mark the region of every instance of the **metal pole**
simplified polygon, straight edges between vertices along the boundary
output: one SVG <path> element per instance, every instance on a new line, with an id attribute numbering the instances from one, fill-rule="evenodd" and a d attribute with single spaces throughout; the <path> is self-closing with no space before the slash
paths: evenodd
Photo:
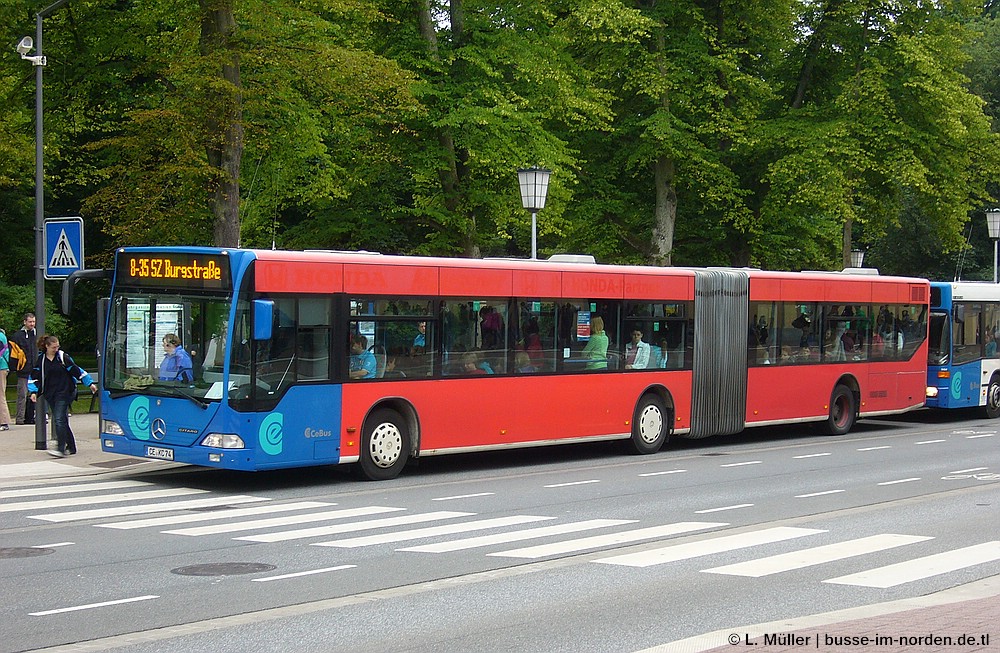
<path id="1" fill-rule="evenodd" d="M 533 211 L 532 214 L 532 218 L 531 233 L 532 237 L 531 246 L 531 256 L 532 260 L 537 259 L 537 239 L 536 235 L 537 229 L 537 221 L 536 219 L 537 213 Z"/>
<path id="2" fill-rule="evenodd" d="M 43 122 L 43 66 L 35 65 L 36 96 L 35 129 L 36 142 L 35 161 L 35 285 L 35 301 L 36 335 L 45 334 L 44 275 L 45 264 L 43 247 L 44 211 Z M 35 409 L 35 450 L 43 450 L 47 449 L 46 410 L 44 398 L 38 394 Z M 43 55 L 42 28 L 43 14 L 39 12 L 36 16 L 36 56 Z"/>
<path id="3" fill-rule="evenodd" d="M 995 284 L 998 283 L 998 239 L 994 239 L 994 270 L 993 281 Z"/>
<path id="4" fill-rule="evenodd" d="M 36 334 L 41 336 L 45 333 L 44 274 L 45 269 L 43 233 L 44 229 L 44 171 L 43 148 L 43 65 L 35 65 L 36 97 L 35 212 L 35 300 Z M 35 450 L 43 450 L 47 449 L 46 407 L 44 398 L 39 394 L 35 407 Z M 39 57 L 43 56 L 43 18 L 67 4 L 70 0 L 58 0 L 39 11 L 36 15 L 36 48 L 35 55 Z"/>

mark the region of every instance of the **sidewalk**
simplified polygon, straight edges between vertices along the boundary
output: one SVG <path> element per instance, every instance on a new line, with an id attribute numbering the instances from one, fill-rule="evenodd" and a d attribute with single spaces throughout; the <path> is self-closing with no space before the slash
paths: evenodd
<path id="1" fill-rule="evenodd" d="M 97 413 L 73 414 L 69 422 L 75 436 L 78 453 L 57 459 L 43 450 L 35 449 L 35 425 L 20 425 L 10 424 L 10 431 L 0 432 L 0 482 L 33 477 L 61 476 L 68 474 L 97 474 L 116 469 L 129 468 L 144 469 L 161 463 L 107 453 L 101 450 L 99 435 L 99 417 Z M 55 450 L 54 434 L 50 423 L 46 428 L 48 449 Z"/>
<path id="2" fill-rule="evenodd" d="M 734 627 L 647 649 L 638 653 L 730 653 L 752 650 L 756 653 L 783 653 L 812 651 L 871 651 L 879 653 L 894 653 L 908 651 L 935 652 L 998 653 L 1000 646 L 1000 575 L 924 596 L 755 625 Z"/>

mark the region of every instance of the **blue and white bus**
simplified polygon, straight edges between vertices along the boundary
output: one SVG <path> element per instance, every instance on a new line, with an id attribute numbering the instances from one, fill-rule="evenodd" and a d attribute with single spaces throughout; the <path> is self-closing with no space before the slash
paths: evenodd
<path id="1" fill-rule="evenodd" d="M 929 336 L 927 399 L 926 406 L 934 408 L 956 408 L 983 407 L 987 418 L 1000 417 L 1000 313 L 1000 285 L 987 282 L 932 282 L 931 287 L 931 312 Z"/>

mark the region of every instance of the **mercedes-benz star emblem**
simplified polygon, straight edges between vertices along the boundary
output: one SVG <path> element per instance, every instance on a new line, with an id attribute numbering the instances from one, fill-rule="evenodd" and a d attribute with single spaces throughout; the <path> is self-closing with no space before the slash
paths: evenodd
<path id="1" fill-rule="evenodd" d="M 166 426 L 165 421 L 161 418 L 157 418 L 152 423 L 151 432 L 152 437 L 158 440 L 162 440 L 166 434 Z"/>

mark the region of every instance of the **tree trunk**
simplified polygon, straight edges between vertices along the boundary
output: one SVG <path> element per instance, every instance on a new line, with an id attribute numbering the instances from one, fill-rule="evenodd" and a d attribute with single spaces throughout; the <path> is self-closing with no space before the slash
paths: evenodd
<path id="1" fill-rule="evenodd" d="M 201 26 L 200 51 L 202 56 L 218 58 L 221 63 L 220 75 L 224 82 L 221 86 L 224 90 L 216 93 L 209 99 L 206 123 L 206 151 L 210 166 L 216 170 L 211 199 L 214 222 L 214 245 L 222 247 L 237 247 L 240 243 L 240 173 L 244 142 L 240 72 L 239 60 L 231 39 L 237 25 L 231 0 L 199 0 L 202 16 Z"/>
<path id="2" fill-rule="evenodd" d="M 793 109 L 801 108 L 804 101 L 805 95 L 812 80 L 812 75 L 819 53 L 824 41 L 825 33 L 828 29 L 828 21 L 834 20 L 831 15 L 837 13 L 844 0 L 829 0 L 824 8 L 820 19 L 809 39 L 795 91 L 791 103 Z"/>
<path id="3" fill-rule="evenodd" d="M 654 163 L 654 185 L 655 193 L 654 224 L 651 241 L 652 249 L 651 258 L 654 265 L 667 266 L 671 265 L 672 254 L 676 217 L 677 201 L 675 185 L 675 163 L 673 158 L 661 153 Z M 662 29 L 656 39 L 660 57 L 666 56 L 666 45 Z M 661 111 L 670 112 L 670 99 L 665 91 L 661 98 Z M 668 76 L 662 62 L 659 66 L 661 75 Z"/>
<path id="4" fill-rule="evenodd" d="M 461 205 L 461 183 L 467 172 L 468 151 L 456 147 L 452 129 L 445 127 L 437 128 L 437 140 L 444 153 L 444 160 L 438 170 L 438 175 L 444 198 L 444 205 L 448 212 L 457 215 Z M 426 44 L 429 58 L 436 64 L 442 64 L 433 17 L 431 13 L 430 0 L 418 0 L 418 23 L 421 35 Z M 464 7 L 461 0 L 451 0 L 450 5 L 450 16 L 453 47 L 461 47 L 465 39 L 464 21 Z M 478 258 L 481 254 L 478 243 L 475 215 L 469 215 L 469 223 L 460 235 L 460 239 L 464 257 Z M 447 74 L 454 76 L 456 72 L 454 66 Z"/>
<path id="5" fill-rule="evenodd" d="M 844 224 L 843 233 L 842 268 L 846 268 L 851 266 L 851 254 L 853 246 L 853 236 L 852 232 L 853 228 L 853 219 L 848 216 Z"/>
<path id="6" fill-rule="evenodd" d="M 655 204 L 654 215 L 655 219 L 652 235 L 652 257 L 654 265 L 671 266 L 672 251 L 676 217 L 677 200 L 674 182 L 674 159 L 662 154 L 654 163 Z"/>

